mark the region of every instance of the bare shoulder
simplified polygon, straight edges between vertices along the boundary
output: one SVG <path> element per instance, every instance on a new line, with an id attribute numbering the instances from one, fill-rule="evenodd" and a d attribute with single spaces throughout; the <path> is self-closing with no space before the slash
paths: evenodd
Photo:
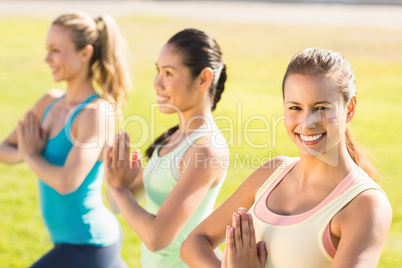
<path id="1" fill-rule="evenodd" d="M 370 189 L 365 191 L 360 194 L 347 206 L 345 210 L 347 213 L 352 215 L 359 214 L 362 216 L 367 215 L 379 216 L 380 215 L 385 221 L 387 218 L 392 219 L 392 209 L 388 199 L 385 194 L 381 191 L 376 189 Z"/>
<path id="2" fill-rule="evenodd" d="M 56 99 L 61 97 L 64 95 L 64 91 L 57 89 L 52 89 L 50 90 L 49 90 L 35 103 L 32 109 L 36 112 L 37 115 L 40 119 L 42 116 L 44 111 L 48 105 Z"/>
<path id="3" fill-rule="evenodd" d="M 362 228 L 370 232 L 387 233 L 392 221 L 392 209 L 389 201 L 385 194 L 381 191 L 376 189 L 369 189 L 356 196 L 347 206 L 338 213 L 338 221 L 342 229 L 349 228 Z"/>
<path id="4" fill-rule="evenodd" d="M 96 98 L 89 103 L 82 109 L 77 117 L 77 120 L 79 124 L 87 124 L 87 122 L 92 122 L 91 125 L 99 123 L 101 121 L 105 120 L 110 119 L 110 117 L 115 115 L 115 107 L 106 100 L 102 98 Z"/>
<path id="5" fill-rule="evenodd" d="M 227 145 L 223 146 L 217 146 L 211 142 L 211 138 L 208 134 L 196 140 L 191 146 L 184 154 L 182 159 L 182 163 L 188 163 L 200 172 L 202 172 L 205 177 L 215 178 L 216 180 L 220 180 L 224 171 L 228 168 L 229 164 L 229 154 L 228 150 Z"/>
<path id="6" fill-rule="evenodd" d="M 265 162 L 248 177 L 245 182 L 246 183 L 248 188 L 253 189 L 255 193 L 256 193 L 261 186 L 266 182 L 277 169 L 282 167 L 287 164 L 287 159 L 288 158 L 279 156 L 280 157 L 276 157 L 272 158 Z"/>
<path id="7" fill-rule="evenodd" d="M 194 152 L 203 153 L 207 156 L 225 157 L 229 157 L 228 147 L 226 143 L 227 142 L 223 140 L 221 143 L 217 143 L 210 135 L 206 135 L 196 140 L 192 146 L 189 150 L 190 151 Z"/>

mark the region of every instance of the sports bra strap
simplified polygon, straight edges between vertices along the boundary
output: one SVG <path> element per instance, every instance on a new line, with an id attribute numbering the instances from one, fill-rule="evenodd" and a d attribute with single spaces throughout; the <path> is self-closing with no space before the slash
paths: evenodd
<path id="1" fill-rule="evenodd" d="M 59 101 L 63 98 L 64 98 L 65 95 L 64 95 L 60 97 L 55 99 L 48 105 L 44 111 L 43 116 L 42 114 L 41 122 L 43 122 L 47 114 L 52 107 Z"/>
<path id="2" fill-rule="evenodd" d="M 74 107 L 69 113 L 67 117 L 68 117 L 68 120 L 65 125 L 65 131 L 69 131 L 65 133 L 69 133 L 73 122 L 76 117 L 85 107 L 85 106 L 93 100 L 99 97 L 100 97 L 99 94 L 96 93 L 90 96 L 81 103 Z M 70 114 L 71 112 L 71 115 L 69 115 Z"/>
<path id="3" fill-rule="evenodd" d="M 81 103 L 76 106 L 71 110 L 70 111 L 67 116 L 68 118 L 62 130 L 64 129 L 65 133 L 69 135 L 71 127 L 73 121 L 78 114 L 83 110 L 86 104 L 99 97 L 101 97 L 96 93 L 90 96 Z M 66 96 L 64 94 L 63 96 L 52 101 L 46 108 L 42 116 L 42 118 L 41 122 L 43 123 L 43 122 L 49 111 L 55 104 L 63 98 Z"/>
<path id="4" fill-rule="evenodd" d="M 203 127 L 202 129 L 201 127 L 197 129 L 187 137 L 185 139 L 174 151 L 175 151 L 176 155 L 181 155 L 191 147 L 196 141 L 205 136 L 211 135 L 212 132 L 210 131 L 203 131 Z"/>

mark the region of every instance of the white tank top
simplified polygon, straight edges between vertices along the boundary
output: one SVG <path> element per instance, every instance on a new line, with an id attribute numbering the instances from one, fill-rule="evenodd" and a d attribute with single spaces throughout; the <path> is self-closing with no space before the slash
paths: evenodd
<path id="1" fill-rule="evenodd" d="M 268 256 L 267 262 L 265 267 L 270 268 L 321 268 L 330 267 L 335 253 L 335 248 L 332 243 L 330 235 L 329 224 L 333 217 L 345 206 L 358 195 L 364 191 L 370 189 L 376 189 L 383 192 L 379 186 L 362 170 L 358 167 L 349 173 L 333 191 L 318 205 L 314 208 L 302 214 L 286 216 L 276 214 L 269 210 L 266 204 L 268 196 L 275 187 L 296 164 L 300 158 L 294 158 L 282 157 L 284 162 L 267 180 L 260 188 L 257 193 L 255 198 L 255 202 L 248 212 L 252 213 L 256 235 L 256 241 L 264 241 L 266 245 Z"/>

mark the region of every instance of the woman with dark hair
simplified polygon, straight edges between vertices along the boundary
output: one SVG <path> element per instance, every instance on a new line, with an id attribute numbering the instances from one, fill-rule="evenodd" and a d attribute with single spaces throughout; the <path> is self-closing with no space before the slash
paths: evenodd
<path id="1" fill-rule="evenodd" d="M 121 130 L 116 138 L 114 147 L 105 150 L 106 163 L 105 167 L 109 190 L 118 207 L 131 227 L 142 241 L 141 263 L 143 267 L 187 267 L 179 258 L 179 250 L 182 242 L 195 227 L 212 212 L 215 201 L 224 180 L 227 170 L 228 148 L 225 140 L 214 122 L 212 113 L 221 97 L 226 79 L 226 67 L 221 58 L 220 47 L 211 35 L 195 29 L 186 29 L 173 36 L 163 48 L 156 63 L 157 72 L 154 82 L 160 112 L 168 114 L 177 113 L 179 118 L 178 125 L 170 129 L 156 139 L 146 152 L 149 160 L 145 168 L 140 169 L 140 157 L 137 150 L 130 159 L 129 135 Z M 147 203 L 143 209 L 138 203 L 145 189 Z"/>
<path id="2" fill-rule="evenodd" d="M 283 80 L 282 90 L 284 103 L 285 127 L 289 136 L 300 152 L 300 157 L 276 157 L 265 163 L 248 178 L 227 201 L 193 231 L 182 245 L 181 254 L 184 261 L 191 267 L 289 267 L 312 268 L 335 267 L 376 267 L 389 230 L 392 218 L 392 211 L 386 195 L 376 183 L 377 175 L 370 163 L 360 151 L 350 136 L 347 125 L 354 117 L 357 102 L 355 78 L 350 63 L 337 52 L 325 49 L 309 48 L 295 55 L 289 64 Z M 222 260 L 217 259 L 212 250 L 226 240 L 226 245 Z"/>

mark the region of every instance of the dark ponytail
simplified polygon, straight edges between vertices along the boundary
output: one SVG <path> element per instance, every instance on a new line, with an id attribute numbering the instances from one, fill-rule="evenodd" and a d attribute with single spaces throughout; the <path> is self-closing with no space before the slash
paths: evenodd
<path id="1" fill-rule="evenodd" d="M 223 64 L 222 70 L 220 72 L 218 81 L 215 88 L 215 92 L 212 103 L 211 110 L 214 111 L 218 102 L 220 101 L 221 97 L 225 87 L 225 83 L 227 79 L 226 69 L 226 65 L 225 63 L 221 63 Z"/>
<path id="2" fill-rule="evenodd" d="M 356 142 L 350 133 L 348 129 L 346 129 L 345 136 L 345 141 L 347 149 L 348 152 L 353 161 L 369 175 L 373 180 L 378 181 L 378 175 L 374 167 L 370 161 L 369 160 L 367 156 L 370 153 L 358 146 Z"/>
<path id="3" fill-rule="evenodd" d="M 185 29 L 172 36 L 166 44 L 171 45 L 182 55 L 184 65 L 189 68 L 191 74 L 193 79 L 197 78 L 203 69 L 208 67 L 212 69 L 214 74 L 213 80 L 209 89 L 209 94 L 211 101 L 211 111 L 215 110 L 217 104 L 220 100 L 225 87 L 224 86 L 227 79 L 226 66 L 222 59 L 222 53 L 220 47 L 212 36 L 206 32 L 195 29 Z M 164 133 L 153 142 L 146 152 L 147 157 L 151 157 L 154 150 L 157 146 L 162 146 L 168 142 L 169 138 L 174 132 L 178 130 L 178 126 L 175 126 Z"/>
<path id="4" fill-rule="evenodd" d="M 149 158 L 147 159 L 151 158 L 152 155 L 156 147 L 160 147 L 164 145 L 169 141 L 169 137 L 173 135 L 173 133 L 179 129 L 179 127 L 180 126 L 176 125 L 165 132 L 154 141 L 151 145 L 146 151 L 146 156 Z"/>

